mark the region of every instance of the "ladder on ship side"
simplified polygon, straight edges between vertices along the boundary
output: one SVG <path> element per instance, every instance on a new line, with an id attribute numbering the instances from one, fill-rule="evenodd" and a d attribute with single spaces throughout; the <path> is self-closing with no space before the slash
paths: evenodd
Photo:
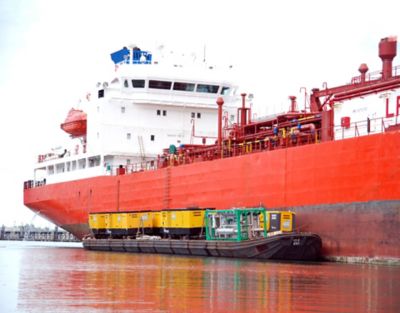
<path id="1" fill-rule="evenodd" d="M 140 136 L 138 136 L 139 149 L 140 153 L 140 157 L 143 162 L 145 159 L 145 152 L 144 147 L 143 138 L 140 134 Z"/>
<path id="2" fill-rule="evenodd" d="M 165 179 L 164 192 L 164 196 L 163 203 L 164 209 L 169 209 L 170 203 L 170 194 L 171 176 L 171 167 L 168 166 L 166 169 L 165 174 Z"/>

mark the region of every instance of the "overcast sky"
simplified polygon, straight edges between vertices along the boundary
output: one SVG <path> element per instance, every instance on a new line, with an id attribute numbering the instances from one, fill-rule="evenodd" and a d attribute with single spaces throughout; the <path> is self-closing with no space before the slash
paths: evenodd
<path id="1" fill-rule="evenodd" d="M 201 52 L 205 44 L 209 63 L 233 64 L 239 74 L 242 91 L 254 93 L 254 105 L 259 116 L 289 107 L 287 95 L 298 95 L 300 87 L 320 87 L 324 81 L 330 86 L 347 82 L 356 75 L 359 64 L 365 61 L 371 70 L 379 70 L 381 66 L 377 48 L 380 38 L 392 35 L 400 35 L 399 13 L 400 1 L 306 1 L 262 1 L 258 0 L 222 1 L 213 0 L 191 1 L 162 0 L 144 1 L 96 1 L 50 0 L 46 1 L 24 0 L 0 0 L 0 94 L 1 112 L 0 133 L 2 146 L 0 156 L 0 224 L 10 225 L 31 222 L 33 215 L 23 204 L 22 182 L 32 178 L 32 168 L 36 155 L 44 152 L 67 137 L 58 126 L 65 118 L 68 111 L 101 77 L 106 70 L 113 68 L 109 54 L 133 42 L 143 48 L 163 43 L 170 49 L 186 53 Z M 40 218 L 34 218 L 36 223 L 45 224 Z"/>

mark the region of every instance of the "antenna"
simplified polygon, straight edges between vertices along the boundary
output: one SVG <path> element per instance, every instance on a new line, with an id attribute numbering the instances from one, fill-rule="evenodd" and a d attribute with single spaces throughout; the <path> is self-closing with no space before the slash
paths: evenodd
<path id="1" fill-rule="evenodd" d="M 134 64 L 133 60 L 134 52 L 133 52 L 137 47 L 137 45 L 132 43 L 128 46 L 129 48 L 129 52 L 130 64 Z"/>
<path id="2" fill-rule="evenodd" d="M 207 62 L 206 61 L 206 46 L 204 43 L 203 54 L 203 63 Z"/>

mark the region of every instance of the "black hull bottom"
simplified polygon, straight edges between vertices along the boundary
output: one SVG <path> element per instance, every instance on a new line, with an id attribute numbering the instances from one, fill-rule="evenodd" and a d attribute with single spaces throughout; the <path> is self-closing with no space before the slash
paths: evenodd
<path id="1" fill-rule="evenodd" d="M 89 250 L 106 251 L 130 252 L 137 253 L 153 253 L 183 255 L 206 256 L 236 258 L 266 259 L 287 260 L 312 261 L 319 260 L 321 253 L 322 243 L 320 238 L 317 234 L 303 233 L 287 233 L 260 239 L 237 242 L 220 241 L 190 240 L 148 239 L 144 240 L 138 239 L 84 239 L 83 244 L 84 248 Z"/>

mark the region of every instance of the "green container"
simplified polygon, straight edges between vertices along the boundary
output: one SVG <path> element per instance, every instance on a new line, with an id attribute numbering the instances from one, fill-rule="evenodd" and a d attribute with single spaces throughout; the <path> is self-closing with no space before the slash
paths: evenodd
<path id="1" fill-rule="evenodd" d="M 234 208 L 227 210 L 207 210 L 205 215 L 206 235 L 206 240 L 238 241 L 250 240 L 255 239 L 262 238 L 267 236 L 266 225 L 266 212 L 265 208 Z M 260 223 L 260 213 L 263 217 Z"/>

